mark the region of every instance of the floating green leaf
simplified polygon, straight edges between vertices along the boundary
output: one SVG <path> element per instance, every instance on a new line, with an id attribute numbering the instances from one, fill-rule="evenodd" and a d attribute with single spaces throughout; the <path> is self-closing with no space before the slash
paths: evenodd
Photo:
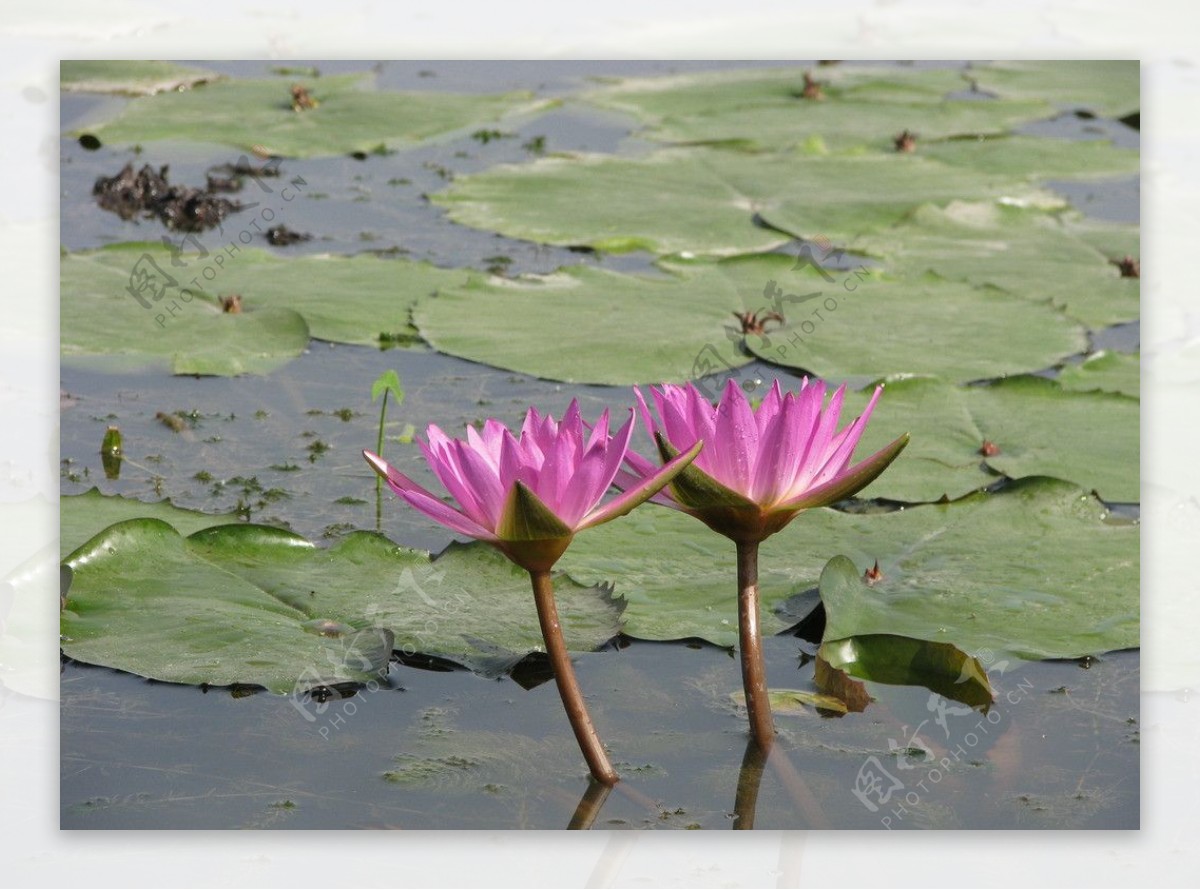
<path id="1" fill-rule="evenodd" d="M 167 501 L 149 503 L 124 497 L 103 495 L 98 489 L 93 488 L 83 494 L 63 496 L 60 500 L 60 551 L 62 559 L 109 526 L 125 520 L 137 518 L 152 518 L 167 522 L 184 536 L 214 525 L 236 522 L 236 513 L 211 514 L 177 507 Z"/>
<path id="2" fill-rule="evenodd" d="M 177 65 L 171 62 L 139 60 L 65 60 L 60 63 L 60 86 L 65 91 L 148 95 L 165 91 L 186 89 L 216 79 L 217 75 L 210 71 Z"/>
<path id="3" fill-rule="evenodd" d="M 909 431 L 913 437 L 903 456 L 859 496 L 911 501 L 932 501 L 944 496 L 954 498 L 994 482 L 1000 472 L 1015 478 L 1033 475 L 1054 476 L 1097 491 L 1108 501 L 1136 501 L 1139 497 L 1139 404 L 1136 399 L 1112 393 L 1067 391 L 1054 380 L 1022 375 L 983 386 L 961 387 L 926 378 L 890 379 L 858 451 L 868 455 L 889 442 L 900 431 Z M 870 389 L 847 395 L 845 412 L 861 411 Z"/>
<path id="4" fill-rule="evenodd" d="M 1058 179 L 1097 178 L 1138 174 L 1141 153 L 1135 149 L 1119 148 L 1104 140 L 1083 141 L 1016 135 L 993 138 L 957 139 L 921 146 L 921 154 L 955 167 L 965 167 L 988 176 L 1016 176 L 1039 180 Z"/>
<path id="5" fill-rule="evenodd" d="M 820 590 L 826 616 L 826 629 L 818 655 L 828 665 L 861 679 L 895 685 L 920 685 L 951 699 L 975 706 L 987 706 L 994 698 L 986 671 L 979 660 L 947 642 L 938 642 L 886 633 L 863 633 L 858 628 L 879 626 L 871 613 L 878 605 L 872 586 L 865 582 L 854 563 L 846 557 L 838 556 L 830 560 L 821 573 Z"/>
<path id="6" fill-rule="evenodd" d="M 443 657 L 482 670 L 503 670 L 541 645 L 528 576 L 486 545 L 453 546 L 434 562 L 425 553 L 400 548 L 380 536 L 363 532 L 351 534 L 326 551 L 289 532 L 257 525 L 220 525 L 183 538 L 168 524 L 156 519 L 134 519 L 110 527 L 67 557 L 75 574 L 62 620 L 63 651 L 73 658 L 177 683 L 257 684 L 276 692 L 347 682 L 364 682 L 386 667 L 392 648 Z M 602 593 L 582 589 L 563 579 L 556 586 L 568 645 L 578 650 L 596 648 L 619 632 L 620 607 Z"/>
<path id="7" fill-rule="evenodd" d="M 126 244 L 63 256 L 61 263 L 61 343 L 64 356 L 123 355 L 130 365 L 169 361 L 175 373 L 233 374 L 271 370 L 304 350 L 310 336 L 338 342 L 378 346 L 381 332 L 410 331 L 409 311 L 416 298 L 442 285 L 461 280 L 468 274 L 414 262 L 363 255 L 352 257 L 312 256 L 284 260 L 264 251 L 244 248 L 232 255 L 181 254 L 182 270 L 171 265 L 171 252 L 160 244 Z M 152 291 L 141 292 L 148 309 L 127 289 L 135 286 L 135 269 L 151 274 L 166 293 L 157 302 Z M 242 297 L 242 313 L 222 313 L 218 296 L 236 293 Z"/>
<path id="8" fill-rule="evenodd" d="M 640 249 L 658 253 L 692 252 L 719 256 L 772 249 L 788 240 L 781 233 L 755 225 L 756 214 L 783 232 L 810 238 L 822 235 L 838 240 L 889 227 L 920 203 L 1005 198 L 1034 205 L 1059 206 L 1063 201 L 1030 186 L 1021 176 L 989 175 L 911 155 L 870 155 L 858 157 L 815 157 L 796 154 L 750 155 L 709 148 L 668 149 L 638 159 L 597 156 L 554 157 L 519 166 L 499 166 L 475 175 L 458 177 L 449 189 L 431 196 L 456 222 L 518 238 L 559 245 L 586 245 L 609 253 Z"/>
<path id="9" fill-rule="evenodd" d="M 930 104 L 940 103 L 948 93 L 967 88 L 962 72 L 949 69 L 901 70 L 846 65 L 835 68 L 783 67 L 738 69 L 663 76 L 619 79 L 584 93 L 580 98 L 584 101 L 634 115 L 651 124 L 667 118 L 689 118 L 722 114 L 753 107 L 798 108 L 804 103 L 802 96 L 806 73 L 821 83 L 825 100 L 883 101 Z"/>
<path id="10" fill-rule="evenodd" d="M 973 66 L 967 75 L 979 88 L 1006 98 L 1047 100 L 1065 108 L 1084 108 L 1102 116 L 1121 117 L 1140 109 L 1140 73 L 1138 60 L 1088 60 L 1084 61 L 1003 61 Z"/>
<path id="11" fill-rule="evenodd" d="M 248 79 L 207 84 L 185 91 L 135 99 L 112 120 L 87 129 L 110 143 L 127 144 L 167 140 L 220 144 L 286 157 L 308 157 L 401 148 L 468 129 L 519 111 L 531 111 L 540 105 L 527 93 L 470 95 L 441 92 L 399 92 L 374 90 L 371 76 L 352 74 L 300 80 L 318 106 L 300 111 L 293 110 L 290 82 L 278 79 Z"/>
<path id="12" fill-rule="evenodd" d="M 213 297 L 187 288 L 187 282 L 174 278 L 168 261 L 160 264 L 157 273 L 149 269 L 157 248 L 147 245 L 129 244 L 93 252 L 63 256 L 60 267 L 60 348 L 65 359 L 107 357 L 104 366 L 126 368 L 166 365 L 173 373 L 230 376 L 245 373 L 266 373 L 294 358 L 307 347 L 310 335 L 304 318 L 289 308 L 269 308 L 241 313 L 225 313 Z M 150 291 L 141 291 L 145 306 L 127 288 L 138 290 L 142 272 L 157 277 L 158 302 Z M 163 272 L 172 277 L 170 287 L 164 286 Z"/>
<path id="13" fill-rule="evenodd" d="M 806 716 L 812 714 L 814 710 L 831 712 L 839 715 L 847 713 L 849 709 L 847 703 L 834 695 L 802 690 L 784 689 L 768 689 L 768 699 L 771 711 L 775 714 Z M 735 692 L 730 694 L 731 700 L 740 708 L 745 708 L 745 692 Z"/>
<path id="14" fill-rule="evenodd" d="M 1083 392 L 1096 391 L 1118 393 L 1136 398 L 1140 395 L 1141 368 L 1139 354 L 1123 354 L 1102 350 L 1090 356 L 1081 363 L 1065 367 L 1057 379 L 1064 389 Z"/>
<path id="15" fill-rule="evenodd" d="M 1102 253 L 1111 261 L 1115 262 L 1126 256 L 1140 257 L 1140 226 L 1132 224 L 1122 224 L 1080 216 L 1069 216 L 1064 221 L 1069 232 Z"/>
<path id="16" fill-rule="evenodd" d="M 832 285 L 810 268 L 796 271 L 794 260 L 784 254 L 738 256 L 717 263 L 665 261 L 659 264 L 671 276 L 647 277 L 585 267 L 568 268 L 548 276 L 507 279 L 473 276 L 465 286 L 444 288 L 419 303 L 412 316 L 423 338 L 440 351 L 540 377 L 582 383 L 628 384 L 687 380 L 737 369 L 751 359 L 737 347 L 743 336 L 734 313 L 781 309 L 789 326 L 744 338 L 750 352 L 773 363 L 826 376 L 880 376 L 895 371 L 937 374 L 963 381 L 1041 369 L 1087 347 L 1084 331 L 1052 307 L 992 289 L 983 290 L 926 276 L 897 280 L 870 270 L 838 272 Z"/>
<path id="17" fill-rule="evenodd" d="M 733 276 L 723 264 L 674 264 L 663 267 L 673 274 L 662 276 L 631 275 L 585 266 L 570 267 L 547 276 L 531 276 L 513 280 L 475 275 L 462 287 L 443 287 L 435 297 L 420 300 L 412 315 L 421 336 L 441 352 L 544 378 L 583 383 L 626 384 L 683 380 L 744 365 L 750 359 L 736 349 L 737 326 L 732 313 L 758 307 L 766 281 L 782 269 L 778 257 L 744 261 L 744 274 Z"/>
<path id="18" fill-rule="evenodd" d="M 1069 484 L 1043 478 L 1025 480 L 999 495 L 976 494 L 956 504 L 905 510 L 903 520 L 890 513 L 876 518 L 897 528 L 913 520 L 907 545 L 878 560 L 883 577 L 866 586 L 857 571 L 868 560 L 856 558 L 857 569 L 842 562 L 833 579 L 841 585 L 836 596 L 823 582 L 822 592 L 836 602 L 833 628 L 827 628 L 826 639 L 849 635 L 890 634 L 954 644 L 972 654 L 987 649 L 1033 657 L 1074 657 L 1138 645 L 1138 528 L 1104 523 L 1104 505 Z"/>
<path id="19" fill-rule="evenodd" d="M 805 68 L 715 72 L 625 80 L 586 93 L 583 100 L 634 115 L 649 124 L 648 135 L 667 142 L 712 142 L 778 150 L 801 148 L 806 150 L 866 148 L 892 150 L 894 137 L 904 129 L 917 133 L 922 142 L 960 134 L 1002 133 L 1015 124 L 1048 116 L 1053 108 L 1039 99 L 979 101 L 946 98 L 968 86 L 959 71 L 947 69 L 889 70 L 845 66 L 811 73 L 821 84 L 821 100 L 802 98 Z"/>
<path id="20" fill-rule="evenodd" d="M 673 640 L 700 638 L 721 646 L 733 646 L 737 640 L 735 551 L 732 543 L 708 530 L 694 518 L 661 507 L 645 506 L 619 521 L 597 527 L 577 536 L 557 566 L 580 584 L 614 583 L 615 594 L 625 600 L 624 633 L 645 640 Z M 774 634 L 801 620 L 814 603 L 805 599 L 794 612 L 786 601 L 814 586 L 820 569 L 817 560 L 807 558 L 808 546 L 785 560 L 771 560 L 769 543 L 760 561 L 760 583 L 763 600 L 761 623 L 764 634 Z M 814 513 L 826 533 L 838 522 L 831 510 Z"/>
<path id="21" fill-rule="evenodd" d="M 798 293 L 821 292 L 821 299 L 784 309 L 788 324 L 781 331 L 769 331 L 766 337 L 748 335 L 745 346 L 754 354 L 772 363 L 825 377 L 881 377 L 888 374 L 930 374 L 962 382 L 1040 370 L 1088 347 L 1084 329 L 1046 302 L 1040 304 L 994 288 L 978 288 L 928 275 L 893 276 L 878 270 L 863 269 L 835 274 L 833 284 L 823 282 L 811 267 L 790 273 L 785 258 L 780 256 L 777 278 Z"/>
<path id="22" fill-rule="evenodd" d="M 856 635 L 887 633 L 953 644 L 972 654 L 985 648 L 1036 658 L 1067 658 L 1138 645 L 1139 537 L 1137 526 L 1108 524 L 1104 505 L 1069 483 L 1036 477 L 1012 484 L 1001 493 L 977 493 L 952 504 L 920 506 L 883 514 L 847 514 L 827 509 L 808 511 L 763 544 L 760 559 L 763 633 L 774 633 L 795 622 L 813 606 L 809 596 L 795 596 L 814 587 L 826 562 L 837 553 L 847 554 L 861 570 L 878 560 L 883 576 L 870 590 L 880 605 L 853 628 Z M 579 583 L 611 580 L 627 603 L 625 633 L 635 637 L 660 640 L 700 637 L 726 647 L 736 642 L 736 588 L 733 546 L 686 515 L 664 509 L 646 509 L 577 537 L 559 565 Z"/>
<path id="23" fill-rule="evenodd" d="M 858 239 L 847 245 L 849 250 L 883 258 L 889 270 L 911 276 L 931 271 L 946 279 L 996 287 L 1034 301 L 1049 301 L 1093 329 L 1138 318 L 1140 307 L 1140 281 L 1122 277 L 1111 259 L 1072 233 L 1074 221 L 1023 208 L 953 202 L 945 208 L 921 206 L 901 224 L 883 233 Z"/>
<path id="24" fill-rule="evenodd" d="M 978 660 L 949 643 L 927 641 L 889 634 L 866 634 L 823 643 L 818 655 L 831 666 L 860 679 L 893 685 L 907 685 L 922 686 L 947 698 L 978 707 L 990 705 L 995 697 L 985 669 Z"/>

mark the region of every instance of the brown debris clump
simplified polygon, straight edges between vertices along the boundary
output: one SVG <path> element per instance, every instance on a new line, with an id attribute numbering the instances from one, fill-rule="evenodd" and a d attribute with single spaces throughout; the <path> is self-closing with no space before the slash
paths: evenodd
<path id="1" fill-rule="evenodd" d="M 242 208 L 239 203 L 214 195 L 211 188 L 201 189 L 171 185 L 168 179 L 168 166 L 164 165 L 157 171 L 147 164 L 137 173 L 130 162 L 114 177 L 100 177 L 94 185 L 93 192 L 99 206 L 127 220 L 140 216 L 158 219 L 170 229 L 193 232 L 199 232 L 219 225 L 228 214 Z"/>

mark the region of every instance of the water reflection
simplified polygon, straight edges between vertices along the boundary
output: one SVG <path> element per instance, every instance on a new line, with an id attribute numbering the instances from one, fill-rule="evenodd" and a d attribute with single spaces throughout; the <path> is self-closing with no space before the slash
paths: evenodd
<path id="1" fill-rule="evenodd" d="M 612 790 L 612 786 L 606 785 L 592 778 L 567 826 L 569 830 L 591 830 L 600 811 Z"/>
<path id="2" fill-rule="evenodd" d="M 740 768 L 734 806 L 735 821 L 732 827 L 736 830 L 750 830 L 754 828 L 758 798 L 764 774 L 768 765 L 791 799 L 794 809 L 803 821 L 798 827 L 809 828 L 829 828 L 829 823 L 823 808 L 781 744 L 775 742 L 764 749 L 751 738 L 748 741 Z"/>

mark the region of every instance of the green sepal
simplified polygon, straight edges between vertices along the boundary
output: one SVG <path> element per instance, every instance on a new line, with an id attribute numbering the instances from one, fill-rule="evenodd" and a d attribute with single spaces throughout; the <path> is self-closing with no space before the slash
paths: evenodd
<path id="1" fill-rule="evenodd" d="M 575 530 L 563 522 L 537 495 L 522 482 L 517 481 L 509 492 L 496 533 L 502 540 L 511 541 L 540 540 L 570 538 Z"/>
<path id="2" fill-rule="evenodd" d="M 694 462 L 684 468 L 669 485 L 671 493 L 678 502 L 686 508 L 698 510 L 717 507 L 758 510 L 757 504 L 723 484 L 695 466 Z M 662 460 L 666 463 L 678 456 L 680 452 L 670 444 L 660 432 L 656 431 L 655 438 Z"/>

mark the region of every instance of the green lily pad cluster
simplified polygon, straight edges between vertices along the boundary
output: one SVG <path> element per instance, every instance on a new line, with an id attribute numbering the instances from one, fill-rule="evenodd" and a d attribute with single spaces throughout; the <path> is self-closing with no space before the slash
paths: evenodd
<path id="1" fill-rule="evenodd" d="M 502 670 L 540 646 L 526 575 L 484 544 L 456 545 L 437 559 L 398 547 L 376 534 L 356 533 L 325 550 L 283 530 L 243 524 L 216 525 L 184 536 L 179 532 L 214 519 L 174 508 L 159 518 L 129 519 L 103 529 L 65 558 L 74 573 L 63 616 L 64 651 L 72 657 L 174 682 L 258 685 L 286 693 L 300 683 L 364 682 L 387 663 L 377 659 L 355 672 L 363 654 L 343 640 L 360 632 L 392 633 L 395 649 L 433 655 L 481 670 Z M 762 550 L 763 631 L 774 634 L 799 621 L 813 608 L 818 587 L 832 621 L 827 640 L 890 634 L 951 644 L 972 653 L 985 649 L 1035 658 L 1066 658 L 1138 645 L 1138 527 L 1109 522 L 1104 505 L 1075 485 L 1034 477 L 997 494 L 979 493 L 958 501 L 877 515 L 815 510 L 770 539 Z M 650 640 L 702 639 L 726 647 L 736 643 L 737 626 L 727 550 L 682 513 L 647 508 L 578 536 L 560 563 L 559 600 L 569 644 L 578 651 L 595 648 L 619 633 Z M 110 498 L 86 495 L 63 500 L 63 524 L 75 536 L 120 514 Z M 877 562 L 883 578 L 849 595 L 845 566 L 831 576 L 825 566 L 834 552 L 854 565 L 854 580 Z M 836 577 L 838 600 L 826 592 Z"/>
<path id="2" fill-rule="evenodd" d="M 265 155 L 309 157 L 357 152 L 384 152 L 467 131 L 470 126 L 541 107 L 529 93 L 470 95 L 439 92 L 404 92 L 375 90 L 372 77 L 354 74 L 288 80 L 280 78 L 222 80 L 133 100 L 113 118 L 88 127 L 86 132 L 108 143 L 129 145 L 164 140 L 220 144 Z M 101 63 L 83 73 L 93 85 L 108 76 L 118 81 L 141 79 L 142 73 L 117 66 L 108 73 Z M 293 88 L 303 88 L 310 104 L 297 101 Z"/>
<path id="3" fill-rule="evenodd" d="M 361 531 L 325 550 L 287 531 L 250 524 L 213 526 L 185 537 L 163 519 L 139 518 L 111 525 L 66 558 L 74 573 L 62 616 L 62 649 L 68 656 L 170 682 L 223 686 L 246 683 L 284 694 L 382 679 L 394 651 L 438 655 L 483 672 L 501 672 L 542 645 L 527 575 L 487 545 L 454 546 L 432 562 L 427 553 L 400 548 L 381 536 Z M 621 605 L 604 591 L 560 584 L 559 603 L 569 644 L 582 651 L 596 648 L 618 633 Z"/>
<path id="4" fill-rule="evenodd" d="M 1112 502 L 1138 502 L 1140 485 L 1138 460 L 1140 405 L 1136 397 L 1119 392 L 1081 391 L 1055 380 L 1032 376 L 1017 376 L 978 386 L 959 387 L 931 377 L 890 379 L 859 447 L 869 454 L 888 443 L 888 432 L 903 427 L 913 435 L 904 457 L 862 492 L 861 496 L 908 502 L 956 499 L 993 483 L 1000 477 L 1050 476 L 1071 481 Z M 855 393 L 847 401 L 848 410 L 857 411 L 866 404 L 866 393 Z M 1076 366 L 1080 375 L 1086 365 Z"/>
<path id="5" fill-rule="evenodd" d="M 240 248 L 236 253 L 176 254 L 161 244 L 126 243 L 67 255 L 61 260 L 61 350 L 67 359 L 131 367 L 166 366 L 175 374 L 233 375 L 250 372 L 266 373 L 302 353 L 312 337 L 333 342 L 379 346 L 383 335 L 391 338 L 413 332 L 408 318 L 419 296 L 467 279 L 467 272 L 437 268 L 427 263 L 364 254 L 352 257 L 312 256 L 284 259 L 255 248 Z M 223 312 L 221 298 L 236 294 L 241 298 L 239 313 Z M 139 286 L 141 273 L 156 276 L 156 288 L 144 289 Z M 130 288 L 143 294 L 139 301 Z"/>
<path id="6" fill-rule="evenodd" d="M 378 256 L 282 258 L 244 247 L 209 278 L 204 257 L 126 243 L 62 256 L 62 349 L 65 359 L 111 368 L 160 367 L 177 374 L 266 374 L 299 355 L 313 338 L 365 346 L 400 332 L 441 352 L 539 378 L 575 384 L 647 384 L 734 373 L 752 363 L 856 383 L 883 379 L 887 387 L 859 449 L 865 455 L 906 430 L 912 445 L 862 496 L 910 505 L 884 514 L 813 510 L 762 546 L 763 632 L 784 631 L 823 601 L 828 622 L 820 658 L 827 669 L 878 682 L 920 682 L 977 705 L 991 696 L 975 653 L 1072 658 L 1138 644 L 1138 527 L 1113 521 L 1102 501 L 1138 501 L 1138 356 L 1088 352 L 1090 331 L 1138 320 L 1139 280 L 1121 262 L 1140 253 L 1138 228 L 1083 219 L 1051 188 L 1055 180 L 1136 176 L 1140 155 L 1102 140 L 1080 142 L 1021 134 L 1022 126 L 1073 108 L 1114 117 L 1137 112 L 1137 64 L 1032 62 L 977 65 L 968 70 L 853 67 L 728 72 L 617 81 L 579 93 L 581 105 L 629 115 L 656 146 L 642 155 L 558 154 L 460 177 L 430 198 L 454 223 L 527 241 L 605 254 L 644 252 L 654 265 L 641 275 L 582 264 L 544 275 L 511 277 Z M 91 495 L 63 500 L 63 552 L 74 576 L 63 614 L 63 650 L 71 657 L 173 682 L 258 685 L 280 693 L 381 678 L 394 651 L 423 652 L 487 673 L 507 669 L 540 646 L 527 578 L 485 545 L 455 546 L 437 558 L 358 532 L 325 550 L 289 532 Z M 133 63 L 65 63 L 63 87 L 144 94 L 87 132 L 115 145 L 187 139 L 291 158 L 389 151 L 451 137 L 481 124 L 542 107 L 530 94 L 474 96 L 383 92 L 362 76 L 235 80 Z M 594 649 L 620 633 L 649 640 L 699 639 L 729 647 L 738 639 L 729 553 L 689 517 L 650 507 L 579 536 L 557 567 L 563 626 L 574 650 Z M 140 264 L 179 279 L 148 307 L 129 290 Z M 866 404 L 866 391 L 847 393 L 847 415 Z M 223 311 L 229 294 L 241 297 L 240 312 Z"/>

